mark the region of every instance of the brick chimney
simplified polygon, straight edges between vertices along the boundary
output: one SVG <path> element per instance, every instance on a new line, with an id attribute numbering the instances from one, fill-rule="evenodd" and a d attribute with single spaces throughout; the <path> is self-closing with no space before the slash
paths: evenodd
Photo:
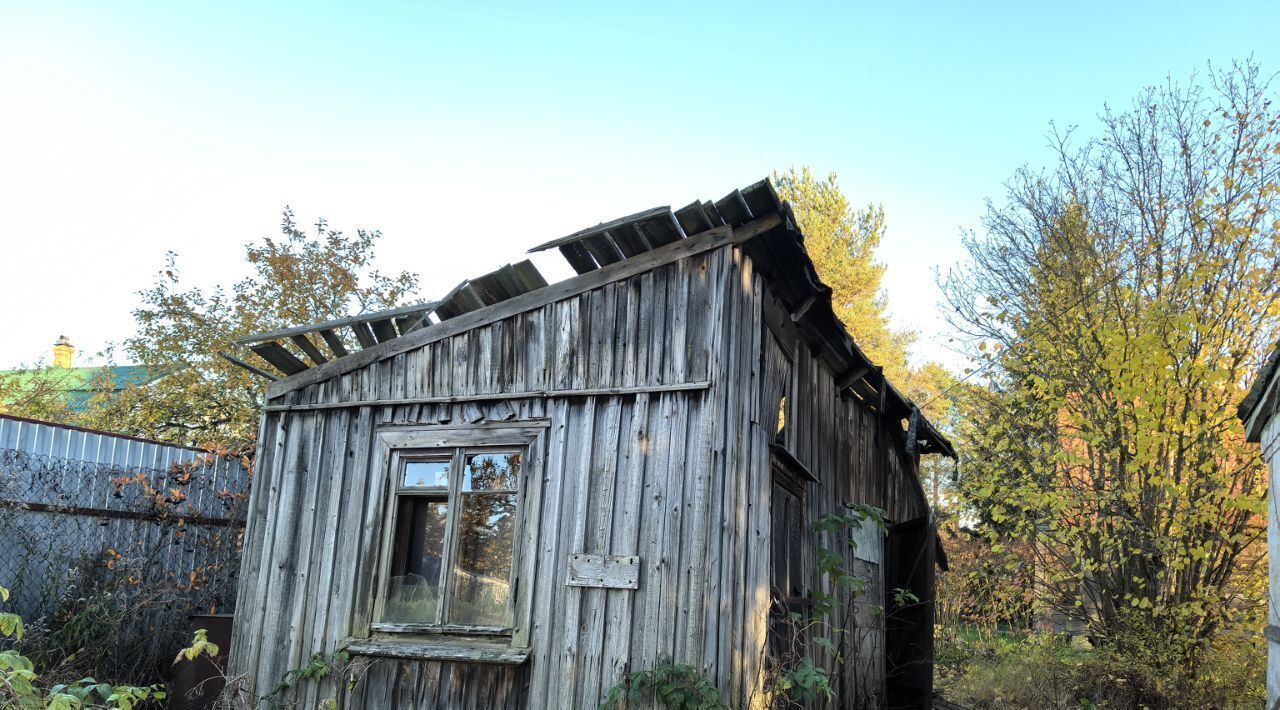
<path id="1" fill-rule="evenodd" d="M 53 366 L 61 368 L 71 368 L 75 349 L 66 335 L 60 335 L 53 346 Z"/>

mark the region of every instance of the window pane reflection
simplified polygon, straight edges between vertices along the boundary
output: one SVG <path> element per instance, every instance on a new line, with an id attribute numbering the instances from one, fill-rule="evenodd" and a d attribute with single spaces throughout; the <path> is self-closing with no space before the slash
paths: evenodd
<path id="1" fill-rule="evenodd" d="M 462 491 L 516 490 L 521 462 L 521 454 L 502 452 L 500 453 L 485 453 L 468 455 L 462 481 Z"/>
<path id="2" fill-rule="evenodd" d="M 410 461 L 405 464 L 404 471 L 403 487 L 446 487 L 448 483 L 448 476 L 451 462 L 447 461 Z"/>
<path id="3" fill-rule="evenodd" d="M 459 520 L 458 558 L 454 566 L 454 589 L 450 609 L 450 623 L 501 627 L 509 625 L 507 610 L 510 593 L 510 583 L 516 515 L 516 495 L 511 493 L 470 493 L 462 496 Z M 509 461 L 515 459 L 514 470 L 518 470 L 518 456 L 504 454 L 494 457 Z M 476 474 L 477 484 L 485 479 Z M 477 474 L 487 469 L 479 468 Z"/>

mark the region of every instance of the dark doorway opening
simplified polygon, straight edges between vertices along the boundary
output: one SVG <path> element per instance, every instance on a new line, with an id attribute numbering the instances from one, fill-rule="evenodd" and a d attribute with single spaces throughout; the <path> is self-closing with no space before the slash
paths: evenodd
<path id="1" fill-rule="evenodd" d="M 933 635 L 934 620 L 935 526 L 927 516 L 889 526 L 885 549 L 886 669 L 886 703 L 888 710 L 902 710 L 932 707 L 934 642 Z"/>

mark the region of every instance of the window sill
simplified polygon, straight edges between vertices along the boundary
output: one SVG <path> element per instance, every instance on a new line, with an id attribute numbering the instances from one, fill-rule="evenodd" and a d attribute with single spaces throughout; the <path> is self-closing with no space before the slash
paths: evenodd
<path id="1" fill-rule="evenodd" d="M 412 623 L 379 622 L 371 625 L 372 631 L 387 633 L 445 634 L 485 636 L 495 636 L 510 637 L 512 633 L 511 628 L 449 624 L 440 625 L 434 624 Z"/>
<path id="2" fill-rule="evenodd" d="M 520 665 L 528 660 L 530 648 L 515 648 L 503 645 L 486 645 L 475 643 L 465 643 L 429 642 L 387 639 L 367 639 L 350 642 L 345 648 L 351 655 L 422 660 L 449 661 L 509 665 Z"/>

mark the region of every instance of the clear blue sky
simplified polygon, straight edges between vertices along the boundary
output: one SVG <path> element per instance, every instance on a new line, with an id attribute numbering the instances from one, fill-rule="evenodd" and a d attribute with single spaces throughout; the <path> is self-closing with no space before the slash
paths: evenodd
<path id="1" fill-rule="evenodd" d="M 1081 3 L 933 4 L 904 9 L 905 3 L 785 4 L 536 3 L 439 5 L 414 2 L 330 4 L 207 3 L 6 3 L 0 0 L 0 223 L 6 306 L 0 318 L 0 367 L 43 358 L 57 334 L 68 334 L 86 355 L 131 331 L 130 310 L 171 248 L 186 273 L 202 283 L 229 282 L 243 274 L 242 244 L 275 233 L 281 207 L 291 204 L 304 222 L 325 215 L 336 227 L 380 227 L 384 267 L 420 271 L 426 297 L 519 256 L 528 245 L 649 206 L 713 198 L 793 164 L 836 173 L 853 201 L 884 203 L 890 228 L 880 256 L 889 268 L 885 286 L 896 323 L 922 331 L 916 357 L 939 357 L 945 337 L 932 273 L 961 259 L 961 230 L 978 228 L 984 201 L 1019 164 L 1043 165 L 1049 120 L 1090 132 L 1103 103 L 1123 104 L 1145 85 L 1252 54 L 1269 71 L 1280 71 L 1280 3 Z"/>

